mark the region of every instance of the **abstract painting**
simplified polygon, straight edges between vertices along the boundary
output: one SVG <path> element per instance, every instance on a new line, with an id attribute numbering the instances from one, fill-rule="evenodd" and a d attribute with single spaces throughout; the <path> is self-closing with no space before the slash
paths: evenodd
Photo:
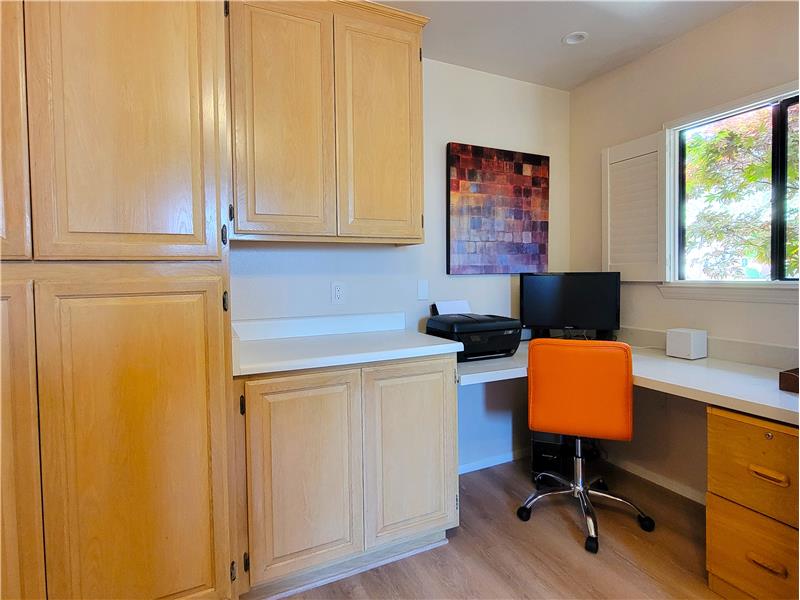
<path id="1" fill-rule="evenodd" d="M 548 268 L 549 170 L 549 157 L 539 155 L 450 142 L 447 146 L 448 207 L 447 274 L 496 274 L 546 272 Z"/>

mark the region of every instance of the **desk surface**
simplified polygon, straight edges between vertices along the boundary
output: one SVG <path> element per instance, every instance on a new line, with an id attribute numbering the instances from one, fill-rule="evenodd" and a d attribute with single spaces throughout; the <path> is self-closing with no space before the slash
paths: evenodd
<path id="1" fill-rule="evenodd" d="M 798 395 L 778 390 L 778 370 L 769 368 L 710 358 L 691 361 L 666 356 L 663 351 L 633 348 L 633 363 L 634 385 L 659 391 L 726 408 L 794 425 L 798 425 Z M 523 342 L 514 357 L 463 363 L 458 364 L 459 385 L 467 385 L 527 377 L 527 343 Z"/>

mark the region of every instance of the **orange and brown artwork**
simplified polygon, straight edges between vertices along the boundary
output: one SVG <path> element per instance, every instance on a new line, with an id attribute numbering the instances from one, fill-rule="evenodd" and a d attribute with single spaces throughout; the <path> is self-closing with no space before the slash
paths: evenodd
<path id="1" fill-rule="evenodd" d="M 548 267 L 549 157 L 545 156 L 451 142 L 447 144 L 448 206 L 447 274 L 497 274 L 546 272 Z"/>

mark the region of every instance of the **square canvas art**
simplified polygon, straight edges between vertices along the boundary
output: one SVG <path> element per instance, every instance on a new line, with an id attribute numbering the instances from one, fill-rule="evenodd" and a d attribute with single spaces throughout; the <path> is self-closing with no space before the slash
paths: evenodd
<path id="1" fill-rule="evenodd" d="M 549 157 L 545 156 L 497 149 L 451 142 L 447 144 L 448 202 L 447 274 L 496 274 L 546 272 L 548 267 Z"/>

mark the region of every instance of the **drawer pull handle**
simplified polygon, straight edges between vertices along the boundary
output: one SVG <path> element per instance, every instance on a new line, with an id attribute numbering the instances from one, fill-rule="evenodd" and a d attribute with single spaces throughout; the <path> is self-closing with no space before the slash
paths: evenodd
<path id="1" fill-rule="evenodd" d="M 789 478 L 787 475 L 759 465 L 750 464 L 748 467 L 748 471 L 755 477 L 767 482 L 784 488 L 789 486 Z"/>
<path id="2" fill-rule="evenodd" d="M 788 576 L 788 571 L 785 566 L 777 562 L 764 558 L 764 557 L 753 552 L 748 551 L 745 556 L 750 562 L 774 575 L 786 579 Z"/>

